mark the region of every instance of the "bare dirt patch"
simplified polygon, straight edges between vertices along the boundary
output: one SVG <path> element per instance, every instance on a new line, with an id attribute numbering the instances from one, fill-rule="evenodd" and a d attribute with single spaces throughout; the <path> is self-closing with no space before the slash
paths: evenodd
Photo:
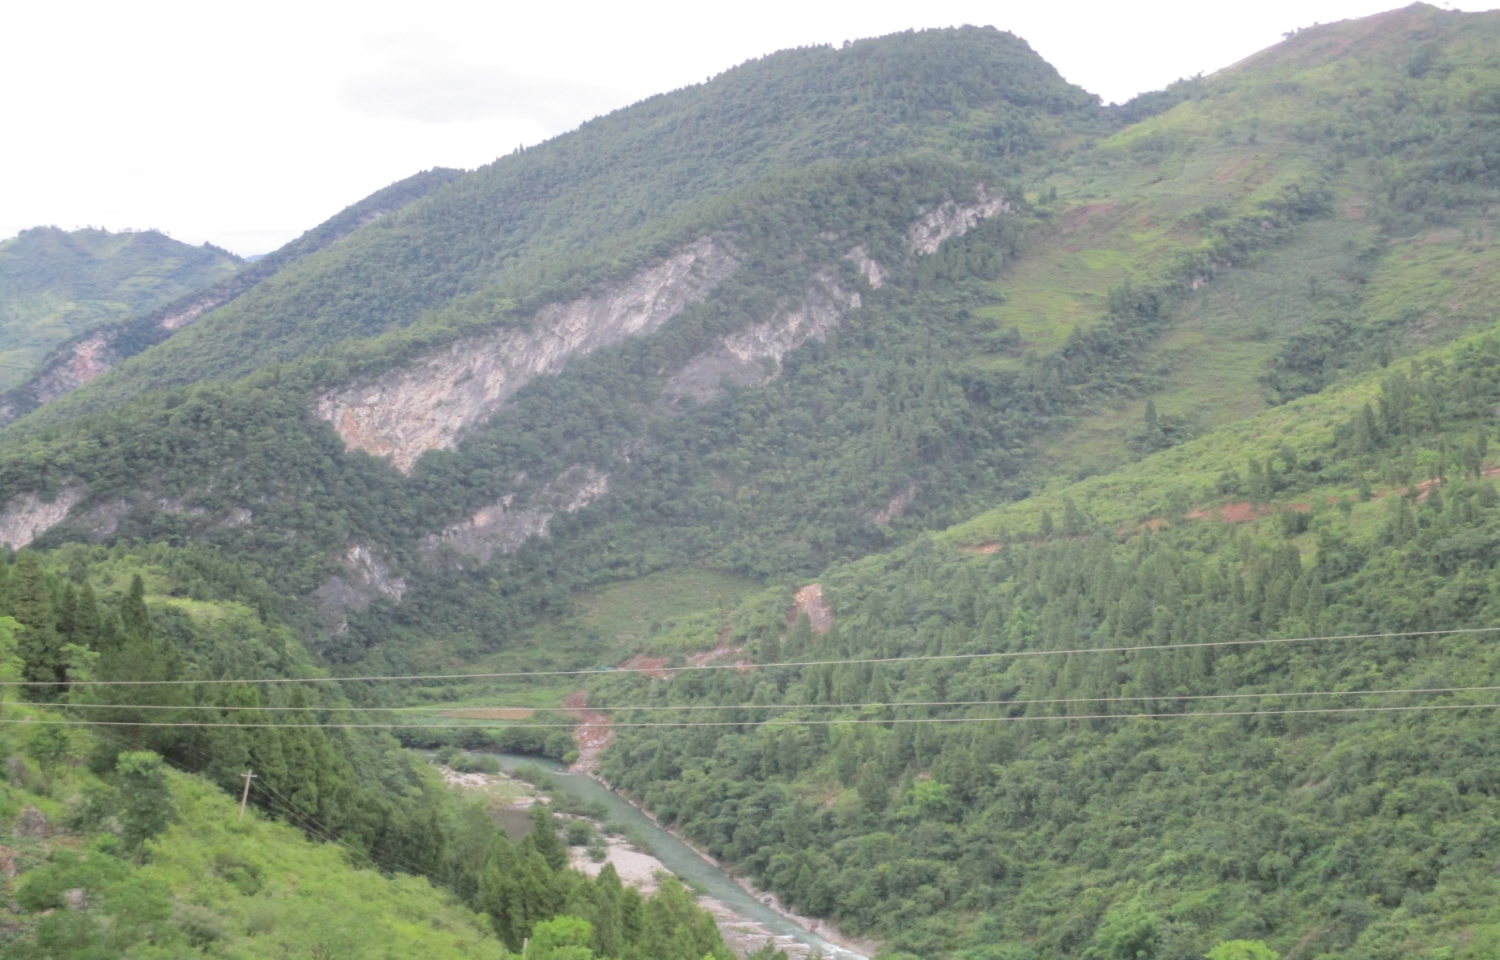
<path id="1" fill-rule="evenodd" d="M 694 667 L 703 667 L 715 662 L 736 656 L 743 652 L 743 647 L 731 646 L 726 643 L 722 643 L 714 649 L 690 655 L 686 658 L 688 663 Z M 740 659 L 739 663 L 743 664 L 746 662 Z"/>
<path id="2" fill-rule="evenodd" d="M 658 679 L 670 679 L 672 675 L 671 671 L 667 669 L 669 658 L 660 656 L 650 657 L 643 655 L 635 655 L 620 664 L 620 669 L 641 672 Z"/>
<path id="3" fill-rule="evenodd" d="M 607 714 L 587 708 L 587 695 L 585 691 L 578 691 L 567 696 L 563 704 L 571 715 L 578 719 L 579 725 L 574 731 L 573 736 L 578 752 L 578 757 L 569 769 L 573 772 L 592 773 L 597 767 L 599 757 L 612 741 L 614 735 Z"/>
<path id="4" fill-rule="evenodd" d="M 813 583 L 798 590 L 794 596 L 794 604 L 788 616 L 788 624 L 794 624 L 800 615 L 805 613 L 808 617 L 813 633 L 818 634 L 826 633 L 833 625 L 833 616 L 824 599 L 821 584 Z"/>
<path id="5" fill-rule="evenodd" d="M 1198 508 L 1186 515 L 1188 519 L 1206 519 L 1214 517 L 1224 522 L 1237 524 L 1250 522 L 1273 513 L 1271 506 L 1263 505 L 1257 506 L 1246 501 L 1240 501 L 1221 505 L 1216 508 Z"/>
<path id="6" fill-rule="evenodd" d="M 961 552 L 979 555 L 992 555 L 998 552 L 1001 548 L 1001 544 L 997 542 L 989 542 L 981 544 L 961 546 L 957 549 Z"/>

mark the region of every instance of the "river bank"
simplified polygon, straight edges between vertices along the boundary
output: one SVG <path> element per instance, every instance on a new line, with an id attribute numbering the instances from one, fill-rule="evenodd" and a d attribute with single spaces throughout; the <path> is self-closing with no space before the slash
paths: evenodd
<path id="1" fill-rule="evenodd" d="M 660 826 L 643 810 L 611 790 L 600 780 L 548 769 L 557 787 L 583 800 L 599 800 L 599 796 L 579 796 L 580 780 L 607 793 L 649 823 L 658 834 L 645 836 L 640 824 L 618 824 L 617 810 L 611 810 L 611 821 L 626 828 L 650 849 L 643 849 L 624 836 L 608 834 L 608 824 L 593 818 L 565 814 L 564 819 L 586 820 L 605 841 L 592 847 L 570 846 L 570 866 L 590 876 L 597 876 L 607 863 L 613 866 L 621 881 L 647 895 L 655 892 L 662 877 L 673 873 L 698 894 L 695 901 L 714 918 L 724 942 L 741 959 L 764 948 L 768 943 L 787 954 L 789 960 L 812 960 L 817 957 L 830 957 L 834 960 L 863 960 L 864 954 L 810 937 L 805 929 L 788 929 L 775 919 L 790 920 L 788 916 L 746 916 L 777 908 L 771 903 L 725 903 L 737 898 L 705 890 L 704 877 L 683 868 L 683 860 L 666 853 L 667 863 L 650 846 L 655 839 L 658 847 L 669 836 L 691 851 L 704 866 L 718 870 L 725 879 L 731 878 L 715 861 Z M 444 766 L 437 767 L 449 786 L 488 798 L 493 814 L 508 827 L 530 828 L 527 812 L 534 803 L 553 803 L 553 798 L 537 786 L 507 774 L 461 773 Z M 530 758 L 504 758 L 535 764 Z M 753 890 L 741 887 L 742 892 L 754 896 Z"/>
<path id="2" fill-rule="evenodd" d="M 676 839 L 704 861 L 718 870 L 758 902 L 809 933 L 840 948 L 849 956 L 867 960 L 878 948 L 878 943 L 849 937 L 832 924 L 820 919 L 803 916 L 789 909 L 773 894 L 759 889 L 724 865 L 706 851 L 700 848 L 675 828 L 662 825 L 657 816 L 634 799 L 620 791 L 596 773 L 590 771 L 587 775 L 605 789 L 635 809 L 659 830 Z"/>
<path id="3" fill-rule="evenodd" d="M 784 910 L 774 895 L 754 890 L 673 831 L 661 826 L 649 813 L 592 776 L 567 772 L 558 764 L 533 757 L 500 754 L 501 775 L 461 774 L 445 769 L 444 776 L 453 786 L 468 790 L 482 789 L 507 810 L 496 811 L 514 817 L 533 802 L 550 802 L 543 792 L 513 776 L 521 766 L 541 767 L 552 780 L 549 786 L 604 811 L 604 821 L 595 820 L 596 830 L 608 823 L 614 827 L 619 842 L 609 842 L 603 849 L 603 859 L 595 861 L 585 848 L 579 848 L 575 865 L 593 874 L 606 862 L 613 862 L 623 881 L 628 870 L 639 888 L 654 887 L 656 869 L 672 874 L 700 895 L 699 903 L 714 916 L 726 941 L 741 957 L 759 950 L 769 941 L 796 960 L 818 956 L 835 960 L 868 960 L 873 947 L 846 938 L 827 926 Z M 640 841 L 639 846 L 623 841 L 619 833 Z"/>

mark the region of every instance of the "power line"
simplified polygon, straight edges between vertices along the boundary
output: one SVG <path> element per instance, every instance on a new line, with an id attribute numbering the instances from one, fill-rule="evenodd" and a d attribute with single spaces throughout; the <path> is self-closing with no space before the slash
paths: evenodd
<path id="1" fill-rule="evenodd" d="M 1211 711 L 1093 714 L 1016 715 L 975 717 L 935 717 L 713 721 L 630 721 L 608 724 L 612 728 L 683 728 L 785 726 L 823 726 L 881 724 L 1020 722 L 1072 720 L 1112 720 L 1279 716 L 1294 715 L 1440 711 L 1500 708 L 1500 703 L 1476 703 L 1472 704 L 1438 704 L 1325 708 L 1291 708 L 1275 710 Z M 576 724 L 518 724 L 511 722 L 388 724 L 366 723 L 271 724 L 168 721 L 108 721 L 33 719 L 0 719 L 0 724 L 31 725 L 190 728 L 235 728 L 410 729 L 573 729 Z M 1014 706 L 1020 701 L 1006 701 Z"/>
<path id="2" fill-rule="evenodd" d="M 311 834 L 321 841 L 342 846 L 356 856 L 392 873 L 399 872 L 391 866 L 392 862 L 408 868 L 411 874 L 427 878 L 431 882 L 457 893 L 454 889 L 431 875 L 414 863 L 389 853 L 382 859 L 373 852 L 353 845 L 315 818 L 295 808 L 290 800 L 273 787 L 264 777 L 257 777 L 257 794 L 267 790 L 272 796 L 259 798 L 270 805 L 286 824 Z M 118 731 L 110 729 L 96 729 L 102 725 L 95 723 L 95 733 L 113 738 L 119 745 L 134 746 Z M 196 744 L 186 744 L 187 750 L 201 762 L 206 758 L 205 748 Z M 197 776 L 203 775 L 201 770 L 184 772 Z M 44 704 L 51 707 L 57 704 Z"/>
<path id="3" fill-rule="evenodd" d="M 735 670 L 739 671 L 845 665 L 863 665 L 989 659 L 1000 659 L 1108 653 L 1123 653 L 1359 640 L 1413 638 L 1500 632 L 1500 625 L 1495 627 L 1284 638 L 1255 638 L 1206 642 L 979 653 L 939 654 L 876 658 L 854 658 L 758 664 L 754 663 L 708 664 L 691 667 L 607 667 L 567 670 L 493 672 L 489 673 L 304 677 L 254 679 L 21 681 L 0 681 L 0 687 L 53 687 L 214 685 L 233 684 L 272 684 L 515 679 L 567 676 L 606 676 L 616 674 L 668 674 L 706 670 Z"/>
<path id="4" fill-rule="evenodd" d="M 845 703 L 716 704 L 602 705 L 583 708 L 609 712 L 728 710 L 734 709 L 763 710 L 899 708 L 953 706 L 1019 706 L 1085 703 L 1171 701 L 1178 702 L 1297 697 L 1301 698 L 1480 692 L 1500 691 L 1500 685 L 1432 688 L 1399 688 L 1333 691 L 1273 691 L 1194 695 L 1174 694 L 1006 700 L 849 702 Z M 449 714 L 467 711 L 526 711 L 552 713 L 572 713 L 581 708 L 569 707 L 478 706 L 440 707 L 353 707 L 220 706 L 209 704 L 122 704 L 57 702 L 31 704 L 37 707 L 130 710 L 191 710 L 257 712 L 273 711 L 390 713 L 394 714 L 439 712 Z M 514 721 L 525 718 L 497 718 L 475 717 L 480 720 Z"/>

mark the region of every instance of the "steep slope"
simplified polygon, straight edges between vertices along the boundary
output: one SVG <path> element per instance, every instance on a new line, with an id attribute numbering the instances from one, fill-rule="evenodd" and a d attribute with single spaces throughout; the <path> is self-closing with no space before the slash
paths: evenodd
<path id="1" fill-rule="evenodd" d="M 244 267 L 220 282 L 195 284 L 207 288 L 182 296 L 179 288 L 149 302 L 132 305 L 129 312 L 139 315 L 124 321 L 114 316 L 97 323 L 51 352 L 27 381 L 7 390 L 0 398 L 0 424 L 6 423 L 89 382 L 130 357 L 162 341 L 307 256 L 344 238 L 350 233 L 397 210 L 459 176 L 457 171 L 437 169 L 412 176 L 373 194 L 281 248 Z"/>
<path id="2" fill-rule="evenodd" d="M 238 257 L 208 245 L 194 247 L 174 240 L 156 231 L 113 233 L 95 228 L 66 232 L 54 227 L 37 227 L 0 243 L 0 391 L 20 383 L 49 351 L 63 341 L 135 313 L 144 312 L 234 275 L 242 265 Z"/>
<path id="3" fill-rule="evenodd" d="M 73 548 L 47 554 L 25 551 L 0 563 L 0 754 L 0 870 L 11 905 L 0 939 L 5 957 L 70 960 L 104 957 L 287 956 L 502 957 L 555 926 L 571 929 L 588 956 L 611 960 L 731 960 L 712 918 L 674 881 L 644 898 L 607 869 L 592 879 L 570 868 L 560 824 L 546 801 L 533 804 L 528 835 L 513 844 L 489 809 L 449 789 L 426 758 L 403 751 L 381 724 L 385 711 L 360 711 L 352 724 L 349 705 L 338 684 L 312 672 L 305 651 L 276 615 L 277 598 L 241 567 L 209 552 L 155 546 L 138 551 Z M 572 746 L 566 730 L 477 730 L 408 732 L 489 748 Z"/>
<path id="4" fill-rule="evenodd" d="M 22 906 L 2 937 L 7 957 L 60 959 L 136 955 L 269 957 L 335 955 L 355 956 L 500 958 L 507 954 L 483 920 L 422 879 L 384 876 L 371 869 L 353 869 L 338 845 L 313 843 L 288 826 L 266 821 L 254 813 L 241 822 L 235 802 L 197 777 L 166 776 L 165 812 L 176 821 L 147 847 L 148 862 L 140 866 L 115 834 L 92 823 L 77 833 L 58 821 L 63 810 L 55 798 L 66 787 L 85 786 L 98 804 L 110 787 L 92 778 L 46 782 L 35 770 L 36 792 L 8 784 L 0 801 L 0 818 L 16 827 L 2 832 L 10 891 Z"/>
<path id="5" fill-rule="evenodd" d="M 1419 4 L 1379 16 L 1310 28 L 1226 71 L 1143 99 L 1133 112 L 1153 112 L 1096 144 L 1048 179 L 1062 209 L 1053 229 L 1018 268 L 997 318 L 1039 344 L 1054 342 L 1097 313 L 1104 289 L 1132 274 L 1195 224 L 1210 222 L 1241 199 L 1276 190 L 1292 178 L 1323 192 L 1325 207 L 1315 221 L 1237 272 L 1205 271 L 1156 350 L 1165 388 L 1151 393 L 1158 411 L 1188 433 L 1221 424 L 1374 367 L 1383 358 L 1437 343 L 1491 319 L 1487 305 L 1496 297 L 1494 232 L 1496 120 L 1489 100 L 1500 86 L 1492 55 L 1500 40 L 1500 20 L 1493 14 L 1464 15 Z M 1054 469 L 1077 472 L 1105 469 L 1139 453 L 1125 441 L 1140 427 L 1146 395 L 1086 420 L 1048 453 Z"/>
<path id="6" fill-rule="evenodd" d="M 9 428 L 0 457 L 0 522 L 10 543 L 193 536 L 260 564 L 277 588 L 304 599 L 304 626 L 330 632 L 321 652 L 338 660 L 488 651 L 567 604 L 558 593 L 687 564 L 762 578 L 814 571 L 1033 489 L 1054 475 L 1098 472 L 1470 325 L 1472 306 L 1427 322 L 1439 279 L 1476 305 L 1491 291 L 1489 234 L 1409 233 L 1418 220 L 1464 224 L 1490 187 L 1481 167 L 1411 173 L 1439 144 L 1430 137 L 1336 133 L 1365 89 L 1444 119 L 1447 142 L 1468 143 L 1491 123 L 1476 91 L 1495 81 L 1481 56 L 1497 19 L 1414 7 L 1363 25 L 1336 24 L 1287 41 L 1312 50 L 1302 58 L 1267 57 L 1108 115 L 1094 110 L 1013 38 L 988 30 L 935 31 L 771 58 L 620 114 L 451 184 L 290 267 L 79 393 Z M 615 168 L 582 180 L 568 158 L 608 128 L 649 159 L 668 108 L 696 117 L 704 99 L 735 104 L 755 90 L 788 102 L 723 129 L 733 148 L 715 185 L 758 178 L 721 195 L 663 192 L 663 207 L 598 217 L 541 228 L 619 189 Z M 822 155 L 791 104 L 822 67 L 887 78 L 860 96 L 828 92 L 811 115 L 851 137 L 872 116 L 912 114 L 890 149 L 926 148 L 919 157 L 824 162 L 767 176 L 765 169 Z M 500 204 L 551 155 L 569 188 Z M 314 349 L 239 381 L 156 393 L 162 383 L 241 372 Z M 993 123 L 1002 115 L 1019 123 L 1033 149 L 1001 149 Z M 958 111 L 911 112 L 954 84 L 965 92 Z M 1319 40 L 1352 31 L 1380 38 L 1373 54 Z M 1388 213 L 1391 176 L 1424 187 Z M 1431 69 L 1414 69 L 1399 51 L 1437 50 Z"/>
<path id="7" fill-rule="evenodd" d="M 94 670 L 181 670 L 195 677 L 311 671 L 293 637 L 334 668 L 361 675 L 487 664 L 511 676 L 421 685 L 406 692 L 347 685 L 368 706 L 445 704 L 501 689 L 556 707 L 575 679 L 514 675 L 559 665 L 589 670 L 589 707 L 692 728 L 623 726 L 600 769 L 789 905 L 889 941 L 892 953 L 961 958 L 1200 958 L 1218 940 L 1267 940 L 1287 957 L 1486 956 L 1494 948 L 1494 618 L 1500 496 L 1490 486 L 1499 345 L 1474 336 L 1495 291 L 1493 150 L 1500 18 L 1420 7 L 1317 28 L 1214 77 L 1101 111 L 1058 80 L 1013 38 L 986 30 L 937 31 L 790 53 L 624 112 L 457 181 L 293 265 L 172 338 L 0 434 L 0 540 L 51 566 L 47 587 L 13 592 L 28 603 L 52 597 L 23 657 L 32 679 Z M 414 782 L 375 736 L 306 801 L 382 851 L 438 850 Z M 104 635 L 67 645 L 69 583 L 144 556 L 171 575 L 152 589 L 184 656 L 122 656 Z M 403 802 L 342 803 L 350 768 Z M 198 741 L 148 736 L 186 766 Z M 592 675 L 641 652 L 646 673 Z M 203 736 L 237 757 L 228 724 Z M 267 689 L 265 704 L 317 714 Z M 230 787 L 229 763 L 201 768 Z"/>
<path id="8" fill-rule="evenodd" d="M 838 49 L 823 47 L 786 51 L 742 65 L 707 83 L 645 100 L 534 148 L 498 160 L 364 233 L 288 272 L 138 363 L 94 395 L 97 402 L 201 378 L 239 376 L 269 362 L 287 361 L 335 341 L 405 326 L 459 298 L 483 291 L 533 307 L 602 277 L 619 277 L 661 251 L 661 240 L 689 210 L 769 175 L 823 161 L 877 158 L 924 149 L 965 160 L 1000 161 L 1005 167 L 1057 140 L 1073 121 L 1092 117 L 1093 98 L 1063 80 L 1021 40 L 991 28 L 899 34 Z"/>
<path id="9" fill-rule="evenodd" d="M 677 651 L 718 650 L 720 669 L 596 680 L 588 700 L 597 709 L 631 705 L 600 771 L 795 907 L 924 957 L 1197 958 L 1222 939 L 1266 940 L 1285 957 L 1488 957 L 1497 932 L 1495 726 L 1500 497 L 1490 479 L 1500 341 L 1493 332 L 1316 398 L 1307 398 L 1109 474 L 1004 508 L 904 549 L 824 571 L 817 588 L 818 621 L 796 614 L 812 601 L 775 590 L 673 638 Z"/>

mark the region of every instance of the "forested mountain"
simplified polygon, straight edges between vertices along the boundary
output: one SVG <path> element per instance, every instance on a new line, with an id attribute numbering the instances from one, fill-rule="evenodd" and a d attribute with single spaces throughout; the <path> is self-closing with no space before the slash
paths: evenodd
<path id="1" fill-rule="evenodd" d="M 69 232 L 53 227 L 36 227 L 0 243 L 0 391 L 20 383 L 55 345 L 72 337 L 139 312 L 146 311 L 235 274 L 242 264 L 238 257 L 210 245 L 195 247 L 176 241 L 157 231 L 112 233 L 102 229 L 87 228 Z"/>
<path id="2" fill-rule="evenodd" d="M 877 557 L 828 569 L 819 580 L 819 629 L 805 613 L 788 629 L 789 591 L 774 591 L 657 642 L 663 656 L 719 646 L 767 665 L 759 670 L 683 671 L 668 681 L 624 676 L 593 684 L 593 704 L 631 704 L 602 772 L 795 907 L 920 956 L 1197 958 L 1224 940 L 1264 940 L 1287 957 L 1491 956 L 1497 940 L 1495 695 L 1500 503 L 1487 463 L 1500 371 L 1500 341 L 1493 332 L 1154 456 L 1125 471 L 1067 486 Z"/>
<path id="3" fill-rule="evenodd" d="M 14 377 L 0 399 L 0 423 L 6 423 L 95 379 L 122 361 L 164 340 L 310 254 L 344 238 L 348 234 L 395 211 L 458 175 L 457 171 L 436 169 L 421 173 L 383 189 L 353 205 L 288 244 L 220 278 L 208 277 L 184 290 L 177 287 L 152 300 L 129 305 L 128 316 L 101 317 L 89 325 L 68 330 L 76 335 L 50 352 L 39 368 L 18 385 Z M 36 256 L 38 272 L 60 270 L 65 259 L 51 249 Z"/>
<path id="4" fill-rule="evenodd" d="M 18 661 L 32 700 L 60 699 L 80 717 L 221 709 L 213 729 L 144 728 L 128 744 L 229 789 L 249 756 L 293 802 L 266 811 L 352 844 L 370 864 L 448 882 L 515 949 L 522 927 L 608 905 L 554 864 L 485 901 L 473 873 L 520 874 L 547 851 L 465 846 L 462 819 L 385 734 L 322 729 L 335 707 L 464 704 L 560 708 L 576 677 L 278 687 L 275 678 L 651 666 L 586 684 L 617 724 L 604 775 L 790 905 L 906 954 L 961 958 L 1140 958 L 1237 957 L 1481 957 L 1494 946 L 1493 715 L 1488 633 L 1279 644 L 1300 637 L 1489 628 L 1496 561 L 1489 449 L 1496 403 L 1494 211 L 1500 198 L 1500 17 L 1420 6 L 1306 30 L 1229 69 L 1109 108 L 1064 81 L 1018 38 L 986 27 L 928 31 L 777 54 L 625 109 L 470 173 L 434 171 L 393 186 L 228 282 L 176 333 L 148 314 L 120 328 L 117 367 L 63 397 L 11 394 L 19 419 L 0 432 L 0 539 L 18 552 L 0 606 L 18 621 Z M 173 700 L 58 688 L 85 678 L 175 680 Z M 245 706 L 306 718 L 292 736 L 216 725 Z M 519 726 L 485 745 L 566 754 L 565 730 Z"/>

